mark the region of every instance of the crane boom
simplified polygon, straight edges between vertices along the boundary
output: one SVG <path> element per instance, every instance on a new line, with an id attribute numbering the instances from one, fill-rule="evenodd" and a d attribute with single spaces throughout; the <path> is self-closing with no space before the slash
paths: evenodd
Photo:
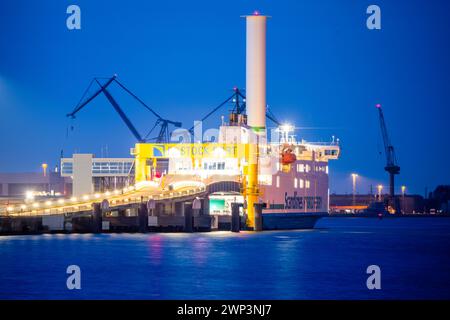
<path id="1" fill-rule="evenodd" d="M 103 86 L 95 77 L 86 91 L 88 91 L 94 81 L 101 87 L 92 95 L 87 99 L 79 104 L 71 113 L 67 114 L 68 117 L 75 118 L 76 114 L 100 94 L 103 93 L 115 110 L 119 115 L 138 142 L 145 142 L 153 139 L 147 139 L 147 136 L 151 133 L 153 129 L 149 132 L 145 138 L 142 136 L 122 109 L 118 103 L 107 89 L 114 81 L 126 92 L 134 98 L 157 118 L 154 128 L 159 125 L 161 128 L 157 137 L 153 138 L 157 142 L 168 142 L 169 138 L 169 130 L 168 125 L 170 124 L 176 127 L 181 127 L 182 123 L 162 118 L 159 114 L 146 104 L 138 97 L 121 83 L 117 80 L 117 76 L 113 75 Z"/>
<path id="2" fill-rule="evenodd" d="M 235 106 L 233 112 L 239 114 L 244 113 L 246 109 L 246 105 L 245 101 L 246 99 L 245 95 L 243 95 L 239 88 L 235 87 L 234 89 L 234 93 L 224 101 L 217 106 L 204 116 L 200 121 L 201 122 L 202 122 L 208 118 L 218 110 L 229 102 L 234 98 L 234 102 Z M 266 117 L 277 125 L 280 126 L 281 124 L 272 113 L 267 109 L 266 113 Z M 192 135 L 194 133 L 194 129 L 196 125 L 195 125 L 189 129 L 189 131 Z M 242 103 L 240 103 L 240 99 L 238 98 L 242 98 Z"/>
<path id="3" fill-rule="evenodd" d="M 115 75 L 109 79 L 104 85 L 100 85 L 100 89 L 97 90 L 92 96 L 82 103 L 79 104 L 71 113 L 67 114 L 67 117 L 75 118 L 75 115 L 83 108 L 99 95 L 105 89 L 113 82 L 116 76 Z"/>
<path id="4" fill-rule="evenodd" d="M 122 119 L 135 137 L 139 142 L 144 142 L 144 140 L 132 123 L 120 107 L 116 101 L 105 87 L 102 91 L 108 100 Z"/>
<path id="5" fill-rule="evenodd" d="M 182 126 L 181 122 L 177 122 L 165 119 L 164 119 L 143 101 L 132 92 L 120 82 L 116 79 L 115 82 L 124 90 L 128 93 L 140 103 L 156 117 L 160 120 L 161 120 L 169 124 L 171 124 L 178 128 Z"/>

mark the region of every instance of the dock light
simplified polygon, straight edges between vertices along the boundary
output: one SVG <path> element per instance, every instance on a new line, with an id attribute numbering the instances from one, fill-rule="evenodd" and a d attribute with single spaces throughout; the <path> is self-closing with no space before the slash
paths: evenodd
<path id="1" fill-rule="evenodd" d="M 378 191 L 378 195 L 380 201 L 381 199 L 382 192 L 383 186 L 382 185 L 378 185 L 377 187 Z"/>
<path id="2" fill-rule="evenodd" d="M 77 198 L 76 197 L 72 197 L 70 200 L 73 202 L 76 202 L 77 200 Z"/>
<path id="3" fill-rule="evenodd" d="M 406 204 L 405 203 L 405 196 L 406 186 L 404 185 L 401 186 L 402 198 L 402 205 L 401 203 L 403 213 L 405 213 Z"/>
<path id="4" fill-rule="evenodd" d="M 288 142 L 289 138 L 289 133 L 294 131 L 295 127 L 288 123 L 284 123 L 286 124 L 283 124 L 278 127 L 278 131 L 281 132 L 281 141 Z"/>
<path id="5" fill-rule="evenodd" d="M 52 205 L 52 201 L 46 201 L 45 205 L 46 204 L 48 206 Z"/>
<path id="6" fill-rule="evenodd" d="M 26 191 L 25 195 L 25 199 L 28 200 L 33 200 L 34 198 L 34 192 L 29 190 L 30 191 Z"/>
<path id="7" fill-rule="evenodd" d="M 352 173 L 351 176 L 352 176 L 352 180 L 353 184 L 352 183 L 353 188 L 352 189 L 353 193 L 352 202 L 354 207 L 356 204 L 356 179 L 358 176 L 358 174 L 354 173 Z"/>
<path id="8" fill-rule="evenodd" d="M 106 191 L 105 194 L 105 196 L 109 196 L 112 194 L 108 191 Z"/>
<path id="9" fill-rule="evenodd" d="M 39 203 L 33 203 L 33 205 L 31 205 L 35 208 L 38 208 L 39 207 Z"/>
<path id="10" fill-rule="evenodd" d="M 26 205 L 21 205 L 21 209 L 24 210 L 26 209 Z"/>
<path id="11" fill-rule="evenodd" d="M 120 191 L 116 189 L 115 191 L 114 189 L 114 194 L 117 195 L 121 192 Z"/>
<path id="12" fill-rule="evenodd" d="M 46 163 L 42 163 L 41 168 L 42 166 L 44 178 L 46 176 L 47 172 L 48 164 Z"/>
<path id="13" fill-rule="evenodd" d="M 11 206 L 8 206 L 7 209 L 8 212 L 10 212 L 14 210 L 15 209 Z"/>
<path id="14" fill-rule="evenodd" d="M 64 202 L 64 199 L 59 199 L 58 202 L 60 204 L 64 204 L 65 200 Z"/>
<path id="15" fill-rule="evenodd" d="M 84 200 L 89 200 L 89 195 L 85 195 L 81 198 Z"/>
<path id="16" fill-rule="evenodd" d="M 100 194 L 97 193 L 93 196 L 96 198 L 100 198 Z"/>
<path id="17" fill-rule="evenodd" d="M 279 126 L 279 130 L 282 132 L 291 132 L 295 129 L 294 128 L 291 124 L 287 123 L 286 123 Z"/>

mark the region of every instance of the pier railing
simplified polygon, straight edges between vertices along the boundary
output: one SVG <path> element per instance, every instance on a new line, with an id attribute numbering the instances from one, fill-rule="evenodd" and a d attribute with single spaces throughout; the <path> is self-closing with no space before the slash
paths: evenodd
<path id="1" fill-rule="evenodd" d="M 0 207 L 0 216 L 37 216 L 61 214 L 71 214 L 79 212 L 91 211 L 93 203 L 101 203 L 107 199 L 109 207 L 117 207 L 127 205 L 131 205 L 146 202 L 151 199 L 158 201 L 194 196 L 205 192 L 207 187 L 194 187 L 192 188 L 186 188 L 182 190 L 170 191 L 163 191 L 151 194 L 147 194 L 141 190 L 134 191 L 127 193 L 111 195 L 103 194 L 96 194 L 86 199 L 79 200 L 77 199 L 60 199 L 57 201 L 44 201 L 38 202 L 17 204 L 13 206 Z"/>

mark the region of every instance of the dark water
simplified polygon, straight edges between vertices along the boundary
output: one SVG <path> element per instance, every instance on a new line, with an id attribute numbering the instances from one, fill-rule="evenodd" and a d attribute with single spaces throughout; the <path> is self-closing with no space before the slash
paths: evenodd
<path id="1" fill-rule="evenodd" d="M 450 299 L 450 219 L 442 218 L 367 219 L 361 218 L 327 218 L 320 221 L 316 230 L 232 234 L 228 232 L 197 234 L 130 234 L 22 236 L 0 237 L 0 298 L 41 299 L 71 299 L 75 298 L 112 299 L 316 299 L 398 299 L 439 298 Z M 368 290 L 366 286 L 366 267 L 373 264 L 381 266 L 381 290 Z M 66 287 L 66 267 L 73 264 L 81 268 L 81 290 L 69 291 Z"/>

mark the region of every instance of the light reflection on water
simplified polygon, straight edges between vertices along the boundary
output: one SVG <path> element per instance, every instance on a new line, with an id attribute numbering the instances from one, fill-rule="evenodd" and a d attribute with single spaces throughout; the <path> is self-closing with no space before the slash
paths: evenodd
<path id="1" fill-rule="evenodd" d="M 320 220 L 316 230 L 280 231 L 258 233 L 246 232 L 237 233 L 219 232 L 187 234 L 182 233 L 116 234 L 88 234 L 17 236 L 0 237 L 0 298 L 80 299 L 91 298 L 106 299 L 199 299 L 272 299 L 405 298 L 450 298 L 450 278 L 447 268 L 450 263 L 450 219 L 433 218 L 395 219 L 351 219 L 336 218 Z M 365 270 L 369 264 L 378 264 L 382 270 L 383 289 L 379 291 L 370 291 L 365 288 L 366 275 Z M 69 264 L 78 264 L 82 271 L 82 291 L 70 291 L 65 288 L 66 269 Z"/>

